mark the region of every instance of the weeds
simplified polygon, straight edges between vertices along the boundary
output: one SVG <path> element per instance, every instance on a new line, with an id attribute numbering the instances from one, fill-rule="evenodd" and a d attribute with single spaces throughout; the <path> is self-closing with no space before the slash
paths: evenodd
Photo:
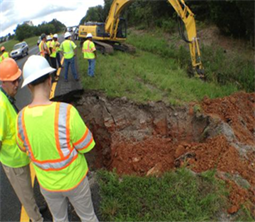
<path id="1" fill-rule="evenodd" d="M 106 221 L 207 221 L 217 219 L 217 212 L 226 204 L 224 196 L 227 195 L 225 188 L 224 183 L 215 178 L 215 172 L 210 171 L 197 176 L 187 169 L 182 168 L 174 172 L 165 173 L 162 177 L 158 178 L 154 177 L 146 177 L 126 176 L 120 177 L 114 172 L 99 171 L 98 175 L 100 186 L 100 193 L 102 198 L 101 209 L 102 218 Z"/>

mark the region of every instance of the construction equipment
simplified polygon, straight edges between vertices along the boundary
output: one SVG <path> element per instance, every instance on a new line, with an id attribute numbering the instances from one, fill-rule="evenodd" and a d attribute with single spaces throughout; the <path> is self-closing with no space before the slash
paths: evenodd
<path id="1" fill-rule="evenodd" d="M 184 24 L 187 34 L 187 38 L 184 34 L 184 30 L 181 30 L 181 27 L 180 29 L 180 33 L 184 41 L 188 43 L 189 45 L 191 58 L 193 73 L 204 79 L 204 69 L 202 65 L 201 59 L 201 55 L 198 41 L 196 27 L 196 23 L 194 17 L 194 15 L 187 5 L 185 4 L 184 0 L 168 0 L 169 4 L 170 3 L 177 13 L 179 17 L 179 20 L 182 28 L 182 24 Z"/>
<path id="2" fill-rule="evenodd" d="M 105 23 L 95 22 L 87 22 L 83 25 L 79 25 L 79 37 L 81 40 L 81 44 L 85 40 L 87 33 L 91 33 L 93 36 L 93 40 L 95 43 L 97 48 L 103 53 L 110 54 L 114 52 L 114 48 L 116 50 L 127 51 L 129 52 L 136 49 L 135 48 L 124 44 L 127 34 L 127 29 L 126 20 L 120 17 L 120 14 L 126 6 L 130 4 L 133 0 L 114 0 L 112 4 L 107 18 Z"/>
<path id="3" fill-rule="evenodd" d="M 131 46 L 124 43 L 126 39 L 127 35 L 127 27 L 125 19 L 120 17 L 120 14 L 125 7 L 135 0 L 114 0 L 112 4 L 107 18 L 105 23 L 95 22 L 87 22 L 83 25 L 79 25 L 79 37 L 81 40 L 81 45 L 86 38 L 87 33 L 92 33 L 94 42 L 95 42 L 97 48 L 103 53 L 111 54 L 116 50 L 131 52 L 135 51 L 135 48 Z M 187 38 L 184 34 L 184 30 L 181 30 L 181 34 L 183 38 L 189 45 L 192 64 L 192 68 L 195 74 L 200 75 L 198 76 L 203 77 L 203 68 L 200 56 L 200 52 L 197 35 L 195 22 L 194 15 L 187 5 L 185 4 L 184 0 L 168 0 L 177 13 L 181 21 L 182 27 L 184 23 L 187 34 Z"/>

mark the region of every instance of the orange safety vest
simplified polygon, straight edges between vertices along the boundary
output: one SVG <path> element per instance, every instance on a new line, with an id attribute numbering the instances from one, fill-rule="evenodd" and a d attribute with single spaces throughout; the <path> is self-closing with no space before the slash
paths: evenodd
<path id="1" fill-rule="evenodd" d="M 39 45 L 39 51 L 41 56 L 45 57 L 46 54 L 48 54 L 48 51 L 46 50 L 47 44 L 43 41 L 41 41 Z"/>

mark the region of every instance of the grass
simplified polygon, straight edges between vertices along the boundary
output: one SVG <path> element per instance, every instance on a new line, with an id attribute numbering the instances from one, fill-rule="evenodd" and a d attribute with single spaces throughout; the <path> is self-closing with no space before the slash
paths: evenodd
<path id="1" fill-rule="evenodd" d="M 248 92 L 254 92 L 255 88 L 254 85 L 255 79 L 254 62 L 252 58 L 247 58 L 247 55 L 240 55 L 240 51 L 236 51 L 234 55 L 233 53 L 227 52 L 219 46 L 207 46 L 201 45 L 201 51 L 202 61 L 208 81 L 213 82 L 220 85 L 232 85 L 237 88 L 241 90 L 245 90 Z M 178 40 L 174 33 L 170 38 L 160 31 L 156 31 L 160 34 L 155 35 L 155 32 L 139 34 L 139 32 L 130 32 L 127 41 L 131 44 L 140 49 L 145 51 L 160 55 L 160 56 L 174 60 L 180 68 L 187 69 L 189 68 L 190 60 L 189 50 L 187 44 L 183 43 L 179 36 Z"/>
<path id="2" fill-rule="evenodd" d="M 152 53 L 148 50 L 144 50 L 137 46 L 137 52 L 133 55 L 119 52 L 115 52 L 114 55 L 110 55 L 104 56 L 99 53 L 96 65 L 96 77 L 92 79 L 87 76 L 87 69 L 88 65 L 87 61 L 83 59 L 80 48 L 78 50 L 78 54 L 79 68 L 85 90 L 86 89 L 100 90 L 110 97 L 126 97 L 137 102 L 145 103 L 149 101 L 155 101 L 162 100 L 167 103 L 174 104 L 181 104 L 185 102 L 198 101 L 204 98 L 205 95 L 211 98 L 221 97 L 229 95 L 237 90 L 237 87 L 232 84 L 221 85 L 210 82 L 204 82 L 195 78 L 189 78 L 185 70 L 181 67 L 177 60 L 167 56 L 163 56 L 156 53 Z M 161 47 L 166 48 L 163 43 L 159 43 L 162 44 L 157 50 L 158 45 L 156 43 L 154 48 L 159 52 Z M 168 53 L 170 56 L 171 52 Z"/>
<path id="3" fill-rule="evenodd" d="M 13 46 L 19 42 L 19 41 L 13 39 L 11 40 L 10 40 L 1 44 L 0 45 L 1 46 L 5 46 L 6 50 L 6 51 L 11 52 L 13 48 Z M 27 39 L 23 40 L 26 41 L 28 45 L 30 48 L 36 45 L 37 43 L 38 37 L 34 36 L 36 37 L 31 37 Z"/>
<path id="4" fill-rule="evenodd" d="M 209 171 L 196 176 L 184 167 L 174 172 L 165 173 L 161 178 L 152 177 L 120 176 L 113 172 L 99 171 L 98 175 L 100 186 L 100 193 L 102 200 L 100 207 L 102 220 L 107 221 L 209 221 L 217 219 L 217 214 L 222 208 L 226 206 L 226 199 L 227 193 L 223 182 L 216 179 L 214 171 Z"/>

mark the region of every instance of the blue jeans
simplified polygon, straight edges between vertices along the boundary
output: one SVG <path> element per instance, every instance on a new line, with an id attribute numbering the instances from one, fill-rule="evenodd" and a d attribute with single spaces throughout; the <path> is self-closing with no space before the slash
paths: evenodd
<path id="1" fill-rule="evenodd" d="M 88 75 L 92 77 L 93 76 L 94 76 L 95 67 L 96 61 L 95 59 L 88 59 L 89 64 L 88 69 Z"/>
<path id="2" fill-rule="evenodd" d="M 69 66 L 71 63 L 71 69 L 74 79 L 77 79 L 78 77 L 77 72 L 75 66 L 75 59 L 74 57 L 70 59 L 64 59 L 64 63 L 65 75 L 64 73 L 65 77 L 65 80 L 68 80 L 68 74 Z"/>

